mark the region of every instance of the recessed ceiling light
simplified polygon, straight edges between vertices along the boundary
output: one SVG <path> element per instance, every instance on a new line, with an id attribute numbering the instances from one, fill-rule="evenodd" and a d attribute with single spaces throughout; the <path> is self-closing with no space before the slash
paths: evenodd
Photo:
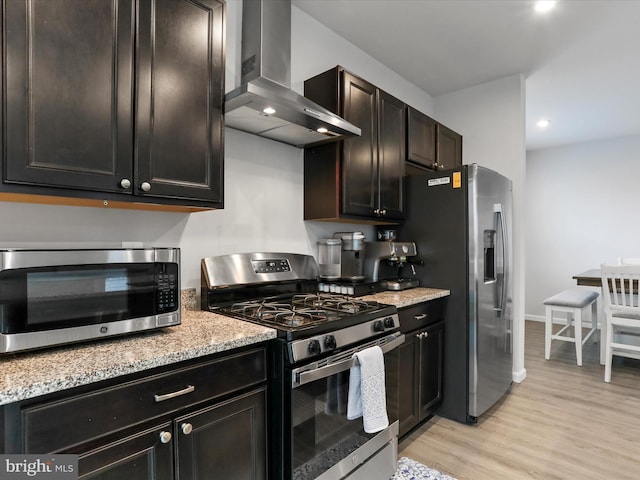
<path id="1" fill-rule="evenodd" d="M 268 115 L 274 114 L 277 111 L 273 108 L 271 107 L 267 107 L 263 109 L 263 113 L 267 114 Z"/>
<path id="2" fill-rule="evenodd" d="M 328 129 L 324 127 L 319 127 L 317 130 L 317 132 L 323 134 L 323 133 L 327 133 L 328 131 Z"/>
<path id="3" fill-rule="evenodd" d="M 534 8 L 536 12 L 543 13 L 547 12 L 553 9 L 555 6 L 557 2 L 554 0 L 540 0 L 536 2 L 535 3 Z"/>
<path id="4" fill-rule="evenodd" d="M 536 125 L 540 128 L 545 129 L 543 128 L 547 128 L 550 124 L 550 121 L 547 119 L 542 119 L 538 121 Z"/>

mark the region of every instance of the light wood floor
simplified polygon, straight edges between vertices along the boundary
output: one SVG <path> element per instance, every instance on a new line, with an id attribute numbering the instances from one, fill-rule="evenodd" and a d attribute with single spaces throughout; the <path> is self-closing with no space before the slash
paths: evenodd
<path id="1" fill-rule="evenodd" d="M 615 357 L 611 384 L 603 383 L 604 367 L 599 365 L 599 345 L 591 339 L 584 347 L 583 367 L 575 365 L 575 348 L 573 344 L 553 341 L 550 361 L 544 361 L 544 323 L 527 321 L 525 340 L 525 366 L 528 377 L 520 384 L 514 384 L 510 392 L 474 426 L 465 425 L 437 416 L 404 440 L 399 447 L 399 456 L 405 456 L 442 471 L 460 480 L 583 479 L 596 480 L 635 480 L 640 478 L 640 361 Z"/>

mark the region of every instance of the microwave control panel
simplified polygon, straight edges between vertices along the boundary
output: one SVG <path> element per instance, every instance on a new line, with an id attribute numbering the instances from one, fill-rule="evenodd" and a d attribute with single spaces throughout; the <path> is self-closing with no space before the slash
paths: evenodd
<path id="1" fill-rule="evenodd" d="M 179 306 L 178 264 L 163 264 L 156 270 L 157 312 L 161 313 L 171 312 L 177 310 Z"/>

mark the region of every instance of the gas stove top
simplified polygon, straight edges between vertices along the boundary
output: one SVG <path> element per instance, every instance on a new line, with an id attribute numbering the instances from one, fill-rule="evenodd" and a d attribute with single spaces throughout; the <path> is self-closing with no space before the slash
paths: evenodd
<path id="1" fill-rule="evenodd" d="M 291 329 L 300 329 L 315 325 L 321 324 L 338 320 L 348 315 L 375 311 L 380 309 L 380 305 L 376 302 L 360 300 L 340 295 L 316 293 L 293 295 L 289 300 L 283 299 L 257 299 L 235 303 L 228 307 L 224 307 L 219 310 L 223 313 L 228 313 L 234 316 L 266 325 L 276 328 Z"/>
<path id="2" fill-rule="evenodd" d="M 400 328 L 396 307 L 372 301 L 364 301 L 341 295 L 317 294 L 298 294 L 285 299 L 281 298 L 260 299 L 238 302 L 214 311 L 243 320 L 275 328 L 280 339 L 288 344 L 288 353 L 291 363 L 293 363 L 327 354 L 370 338 L 395 332 Z"/>
<path id="3" fill-rule="evenodd" d="M 309 354 L 324 353 L 338 346 L 380 335 L 398 328 L 397 311 L 396 306 L 381 304 L 374 301 L 366 301 L 346 295 L 318 292 L 318 269 L 314 258 L 307 255 L 279 253 L 244 253 L 202 259 L 202 308 L 243 320 L 275 328 L 278 337 L 290 342 L 307 339 Z M 321 344 L 321 348 L 315 348 L 317 342 Z M 356 335 L 360 338 L 352 339 Z"/>
<path id="4" fill-rule="evenodd" d="M 343 295 L 319 293 L 305 293 L 277 297 L 250 299 L 212 308 L 210 310 L 243 320 L 271 327 L 279 330 L 279 336 L 291 339 L 315 333 L 320 333 L 371 320 L 377 317 L 395 313 L 395 307 L 372 301 L 366 301 Z"/>

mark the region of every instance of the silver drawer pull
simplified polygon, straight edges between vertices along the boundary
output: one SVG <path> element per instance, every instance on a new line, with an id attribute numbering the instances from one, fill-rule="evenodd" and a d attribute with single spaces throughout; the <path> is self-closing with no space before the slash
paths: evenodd
<path id="1" fill-rule="evenodd" d="M 185 388 L 181 390 L 174 392 L 166 394 L 158 395 L 154 395 L 155 402 L 161 402 L 166 400 L 184 395 L 195 391 L 195 386 L 190 385 Z"/>
<path id="2" fill-rule="evenodd" d="M 414 318 L 416 320 L 422 320 L 426 318 L 427 318 L 427 314 L 417 314 L 419 315 L 415 315 Z"/>

